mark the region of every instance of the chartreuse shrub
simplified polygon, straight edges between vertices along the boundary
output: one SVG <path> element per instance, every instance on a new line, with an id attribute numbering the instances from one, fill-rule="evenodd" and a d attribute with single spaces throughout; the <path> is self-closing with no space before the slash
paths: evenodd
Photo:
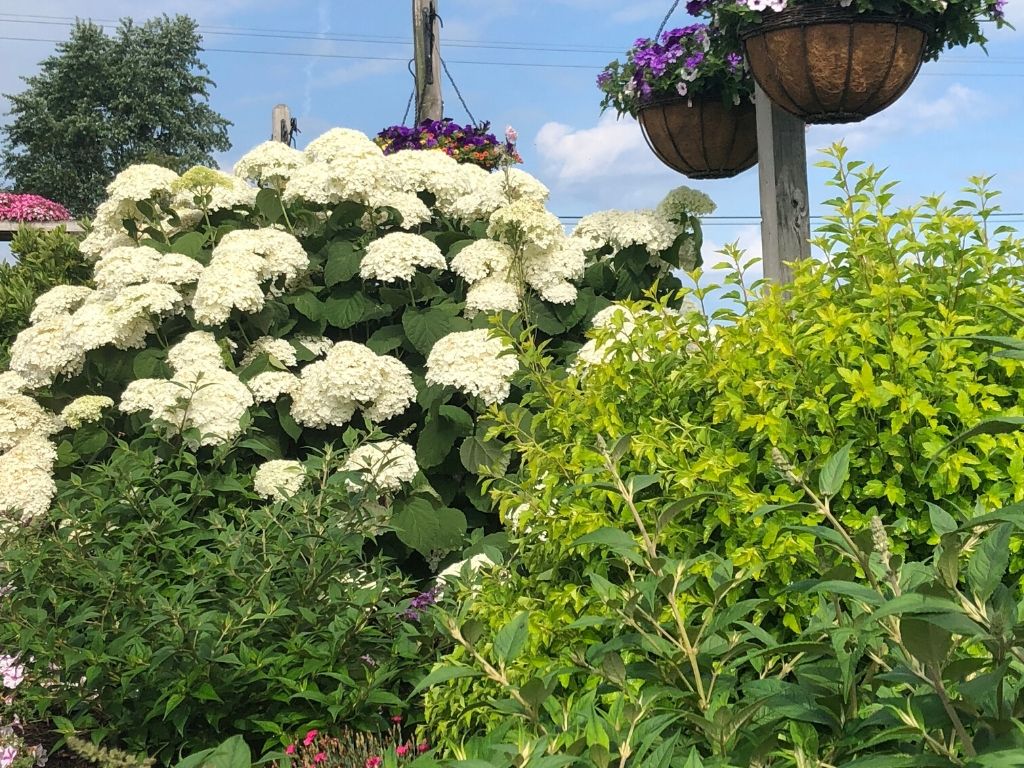
<path id="1" fill-rule="evenodd" d="M 789 656 L 754 650 L 804 638 L 814 625 L 833 644 L 847 682 L 903 674 L 866 662 L 858 679 L 848 653 L 860 625 L 834 632 L 814 598 L 791 586 L 809 579 L 858 580 L 865 568 L 831 561 L 822 548 L 841 540 L 800 486 L 778 468 L 773 452 L 811 477 L 827 456 L 842 456 L 844 471 L 826 493 L 844 545 L 870 550 L 871 521 L 877 518 L 886 529 L 891 557 L 916 589 L 922 576 L 943 533 L 964 527 L 963 547 L 973 553 L 981 544 L 964 526 L 1024 498 L 1024 434 L 971 434 L 972 427 L 994 415 L 1020 417 L 1024 382 L 1020 359 L 990 354 L 974 337 L 1024 338 L 1008 308 L 1022 297 L 1021 243 L 1010 232 L 992 228 L 993 194 L 979 178 L 965 200 L 946 205 L 934 197 L 908 209 L 892 208 L 892 186 L 873 168 L 845 162 L 841 147 L 831 154 L 838 197 L 817 242 L 825 257 L 795 265 L 794 282 L 781 288 L 742 279 L 750 264 L 731 251 L 733 273 L 724 286 L 733 306 L 700 313 L 714 287 L 703 283 L 682 295 L 693 304 L 678 312 L 659 301 L 627 304 L 595 318 L 596 330 L 567 376 L 548 368 L 544 352 L 526 341 L 524 357 L 535 378 L 523 410 L 499 413 L 496 434 L 511 441 L 521 464 L 513 477 L 492 486 L 518 547 L 502 568 L 486 568 L 447 628 L 461 644 L 433 679 L 441 681 L 428 695 L 428 720 L 436 736 L 458 743 L 464 734 L 498 727 L 509 711 L 528 735 L 543 735 L 538 721 L 575 722 L 573 733 L 599 745 L 609 734 L 591 715 L 623 729 L 656 729 L 677 705 L 688 725 L 676 741 L 722 757 L 736 744 L 731 738 L 756 720 L 775 739 L 779 723 L 763 721 L 761 699 L 742 693 L 743 674 L 726 674 L 729 663 L 746 664 L 752 679 L 791 675 Z M 696 664 L 720 692 L 681 706 L 669 694 L 664 711 L 657 700 L 696 673 L 676 633 L 710 620 Z M 844 690 L 835 719 L 882 717 L 870 683 Z M 1014 589 L 1023 563 L 1017 554 L 1007 565 L 1006 587 Z M 832 680 L 836 672 L 827 658 L 824 669 L 795 681 Z M 622 614 L 646 609 L 644 636 Z M 988 647 L 965 642 L 962 665 Z M 834 732 L 845 745 L 874 731 Z M 951 618 L 949 630 L 970 639 L 966 626 Z M 659 553 L 622 554 L 636 542 Z M 797 698 L 781 709 L 788 717 L 805 705 Z M 847 596 L 859 600 L 868 593 L 853 587 Z M 997 541 L 1017 552 L 1020 540 Z M 826 726 L 819 712 L 806 722 Z M 936 524 L 937 506 L 950 518 Z M 675 594 L 677 616 L 666 596 Z"/>
<path id="2" fill-rule="evenodd" d="M 0 365 L 7 365 L 10 345 L 16 335 L 28 324 L 32 308 L 37 298 L 55 286 L 65 284 L 82 285 L 89 275 L 89 264 L 78 249 L 78 239 L 61 228 L 49 231 L 24 227 L 17 232 L 11 243 L 12 263 L 0 263 Z"/>
<path id="3" fill-rule="evenodd" d="M 499 454 L 484 438 L 476 417 L 490 405 L 518 400 L 517 361 L 488 331 L 492 318 L 504 313 L 534 327 L 561 360 L 581 346 L 591 317 L 613 300 L 640 296 L 658 282 L 663 293 L 680 284 L 670 269 L 693 264 L 699 252 L 698 216 L 713 207 L 705 196 L 684 188 L 671 193 L 657 210 L 595 214 L 581 221 L 572 237 L 544 206 L 548 190 L 529 174 L 507 167 L 495 173 L 457 162 L 442 152 L 406 150 L 387 155 L 359 132 L 336 129 L 311 142 L 304 152 L 270 141 L 242 157 L 233 176 L 198 167 L 181 176 L 158 166 L 131 166 L 113 181 L 80 248 L 95 261 L 91 286 L 61 286 L 38 298 L 31 323 L 12 345 L 10 371 L 3 374 L 4 412 L 17 413 L 10 434 L 0 433 L 0 467 L 19 481 L 0 489 L 0 511 L 8 520 L 25 521 L 44 513 L 60 483 L 108 457 L 115 443 L 97 436 L 79 453 L 73 433 L 52 417 L 81 396 L 109 398 L 110 432 L 132 437 L 151 427 L 186 439 L 203 471 L 212 447 L 231 444 L 239 451 L 239 467 L 270 460 L 301 461 L 352 425 L 380 427 L 389 443 L 362 456 L 369 473 L 391 464 L 379 498 L 398 537 L 389 539 L 396 557 L 420 573 L 457 553 L 469 529 L 498 527 L 475 483 L 476 472 Z M 61 473 L 53 473 L 56 450 L 62 455 Z"/>
<path id="4" fill-rule="evenodd" d="M 492 322 L 532 329 L 561 362 L 581 347 L 592 316 L 614 300 L 640 296 L 660 280 L 662 295 L 680 284 L 669 269 L 693 264 L 700 247 L 697 217 L 712 207 L 704 195 L 680 188 L 654 211 L 600 213 L 582 220 L 571 237 L 544 207 L 547 190 L 529 175 L 510 167 L 493 174 L 432 151 L 404 151 L 386 156 L 364 135 L 338 128 L 312 142 L 304 152 L 269 141 L 241 158 L 234 177 L 200 167 L 179 175 L 157 166 L 133 166 L 115 178 L 80 249 L 92 260 L 91 285 L 62 285 L 40 296 L 0 378 L 0 516 L 6 596 L 0 600 L 0 650 L 31 661 L 31 683 L 21 696 L 42 718 L 166 760 L 176 748 L 208 748 L 228 731 L 258 741 L 317 724 L 373 728 L 390 709 L 402 709 L 430 650 L 418 644 L 414 619 L 434 595 L 402 580 L 424 578 L 463 556 L 500 558 L 484 535 L 501 525 L 476 485 L 481 466 L 502 466 L 503 453 L 476 418 L 490 406 L 514 404 L 522 395 L 520 365 L 507 343 L 489 333 Z"/>

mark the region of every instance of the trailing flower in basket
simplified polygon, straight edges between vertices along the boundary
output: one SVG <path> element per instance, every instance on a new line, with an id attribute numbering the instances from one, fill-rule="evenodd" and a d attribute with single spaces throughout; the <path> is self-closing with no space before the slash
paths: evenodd
<path id="1" fill-rule="evenodd" d="M 494 134 L 489 132 L 490 122 L 484 122 L 479 125 L 460 125 L 449 118 L 439 120 L 425 120 L 413 127 L 397 125 L 386 128 L 375 137 L 375 141 L 386 155 L 408 149 L 420 150 L 425 149 L 441 150 L 459 162 L 471 163 L 490 171 L 505 163 L 523 163 L 515 147 L 515 139 L 506 136 L 506 141 L 500 141 Z"/>
<path id="2" fill-rule="evenodd" d="M 988 42 L 981 25 L 994 21 L 1000 27 L 1006 25 L 1004 10 L 1007 0 L 859 0 L 835 0 L 831 2 L 819 0 L 692 0 L 686 6 L 695 16 L 708 11 L 713 18 L 715 25 L 732 35 L 742 28 L 760 24 L 775 14 L 794 8 L 836 5 L 845 8 L 852 8 L 859 14 L 884 14 L 913 20 L 924 26 L 926 38 L 924 60 L 935 60 L 944 49 Z"/>
<path id="3" fill-rule="evenodd" d="M 699 96 L 723 99 L 724 103 L 736 105 L 752 96 L 753 84 L 743 58 L 738 41 L 704 24 L 695 24 L 670 30 L 653 39 L 639 38 L 627 52 L 625 63 L 613 60 L 597 78 L 598 86 L 604 94 L 602 109 L 615 108 L 619 115 L 628 114 L 636 117 L 644 107 L 660 98 L 680 96 L 691 100 Z"/>
<path id="4" fill-rule="evenodd" d="M 665 31 L 652 39 L 639 38 L 628 51 L 624 62 L 612 61 L 598 77 L 597 84 L 604 94 L 602 110 L 614 107 L 619 115 L 628 114 L 637 118 L 654 153 L 667 165 L 691 178 L 704 179 L 729 177 L 749 168 L 756 162 L 756 119 L 752 104 L 753 84 L 737 39 L 703 23 Z"/>

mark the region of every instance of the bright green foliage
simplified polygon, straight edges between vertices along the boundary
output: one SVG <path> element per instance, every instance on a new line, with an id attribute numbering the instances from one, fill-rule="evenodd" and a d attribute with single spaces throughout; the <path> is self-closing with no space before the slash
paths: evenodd
<path id="1" fill-rule="evenodd" d="M 344 723 L 364 729 L 385 729 L 388 714 L 406 711 L 406 699 L 437 639 L 404 613 L 418 590 L 373 546 L 380 527 L 346 483 L 357 475 L 336 471 L 341 457 L 330 450 L 307 461 L 307 487 L 284 503 L 270 504 L 254 495 L 241 450 L 223 447 L 200 468 L 194 454 L 147 433 L 126 443 L 107 431 L 109 421 L 84 427 L 60 446 L 60 463 L 66 468 L 102 454 L 64 482 L 53 509 L 38 525 L 23 528 L 5 541 L 5 582 L 11 585 L 0 604 L 0 648 L 25 660 L 28 676 L 18 691 L 19 700 L 36 708 L 33 716 L 168 762 L 179 752 L 215 745 L 225 733 L 243 733 L 257 748 L 263 741 L 280 744 L 294 732 Z"/>
<path id="2" fill-rule="evenodd" d="M 58 53 L 42 61 L 39 74 L 26 78 L 27 90 L 11 96 L 11 120 L 2 130 L 6 144 L 2 157 L 3 173 L 13 182 L 14 190 L 39 194 L 59 202 L 78 215 L 90 214 L 103 197 L 103 189 L 117 173 L 135 162 L 153 162 L 182 171 L 192 165 L 213 162 L 212 152 L 229 150 L 227 128 L 230 124 L 205 103 L 212 83 L 199 56 L 201 40 L 194 19 L 180 16 L 155 18 L 137 26 L 129 19 L 122 20 L 114 36 L 107 36 L 102 27 L 90 22 L 76 22 L 67 41 L 58 45 Z"/>
<path id="3" fill-rule="evenodd" d="M 1020 433 L 976 434 L 946 445 L 987 416 L 1021 414 L 1024 370 L 1013 357 L 995 357 L 965 336 L 1021 336 L 1017 322 L 1002 310 L 1021 296 L 1021 245 L 1008 232 L 989 232 L 993 194 L 977 179 L 972 200 L 944 207 L 936 198 L 904 211 L 891 209 L 892 187 L 872 168 L 845 162 L 840 148 L 833 159 L 839 196 L 817 243 L 828 259 L 795 265 L 796 280 L 783 291 L 763 285 L 746 286 L 738 273 L 725 286 L 740 310 L 679 314 L 656 303 L 633 306 L 632 317 L 598 333 L 607 360 L 562 380 L 545 373 L 542 352 L 528 347 L 526 355 L 537 375 L 532 396 L 523 402 L 535 415 L 507 410 L 498 431 L 513 440 L 522 463 L 515 484 L 496 484 L 504 518 L 523 542 L 510 567 L 476 594 L 459 622 L 468 622 L 482 642 L 523 610 L 531 612 L 525 650 L 506 672 L 511 684 L 524 687 L 536 676 L 571 704 L 597 692 L 598 678 L 575 678 L 559 671 L 593 658 L 591 646 L 632 647 L 614 627 L 595 627 L 626 576 L 619 567 L 570 543 L 591 535 L 590 545 L 621 550 L 640 516 L 673 559 L 684 564 L 678 601 L 697 622 L 702 607 L 750 598 L 732 617 L 760 624 L 779 641 L 806 628 L 812 604 L 781 587 L 822 572 L 813 527 L 823 518 L 775 462 L 774 448 L 821 493 L 835 494 L 833 506 L 842 525 L 862 544 L 875 515 L 887 526 L 896 554 L 926 559 L 939 538 L 930 504 L 943 503 L 955 528 L 971 514 L 989 511 L 1024 498 L 1024 437 Z M 431 691 L 429 717 L 446 739 L 488 722 L 494 710 L 472 709 L 495 690 L 470 678 Z M 705 285 L 689 293 L 702 304 L 712 289 Z M 616 486 L 608 464 L 628 480 L 628 488 Z M 730 251 L 736 273 L 743 272 L 742 256 Z M 715 592 L 735 579 L 728 597 Z M 823 467 L 820 456 L 839 457 Z M 467 659 L 465 648 L 451 659 Z"/>
<path id="4" fill-rule="evenodd" d="M 61 228 L 50 231 L 22 227 L 11 241 L 12 263 L 0 263 L 0 367 L 6 367 L 10 344 L 16 334 L 27 325 L 30 313 L 36 298 L 54 286 L 64 284 L 85 284 L 90 270 L 78 248 L 78 240 Z"/>

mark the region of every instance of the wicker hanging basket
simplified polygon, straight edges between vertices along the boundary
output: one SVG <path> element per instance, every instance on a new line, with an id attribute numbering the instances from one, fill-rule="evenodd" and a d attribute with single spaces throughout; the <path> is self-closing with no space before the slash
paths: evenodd
<path id="1" fill-rule="evenodd" d="M 904 93 L 916 77 L 922 63 L 926 38 L 924 26 L 910 19 L 875 13 L 857 13 L 854 7 L 801 5 L 766 15 L 762 23 L 743 32 L 742 36 L 753 77 L 774 103 L 809 123 L 842 123 L 857 122 L 888 107 Z"/>
<path id="2" fill-rule="evenodd" d="M 752 167 L 757 161 L 756 115 L 754 105 L 746 100 L 737 106 L 726 106 L 718 99 L 668 97 L 653 101 L 639 112 L 638 117 L 645 138 L 652 151 L 666 165 L 693 179 L 715 179 L 732 177 Z"/>

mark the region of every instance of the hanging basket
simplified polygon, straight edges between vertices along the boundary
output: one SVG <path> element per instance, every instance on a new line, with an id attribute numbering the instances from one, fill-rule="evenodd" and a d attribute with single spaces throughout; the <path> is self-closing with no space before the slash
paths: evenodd
<path id="1" fill-rule="evenodd" d="M 753 77 L 774 103 L 808 123 L 842 123 L 857 122 L 888 107 L 904 93 L 916 77 L 923 60 L 926 38 L 924 26 L 914 20 L 876 13 L 857 13 L 854 7 L 801 5 L 766 15 L 762 23 L 741 33 Z"/>
<path id="2" fill-rule="evenodd" d="M 693 98 L 692 102 L 685 97 L 672 96 L 656 100 L 639 110 L 638 119 L 645 138 L 652 151 L 666 165 L 693 179 L 716 179 L 732 177 L 752 167 L 757 161 L 756 115 L 754 105 L 746 100 L 737 106 L 726 106 L 718 99 Z"/>

